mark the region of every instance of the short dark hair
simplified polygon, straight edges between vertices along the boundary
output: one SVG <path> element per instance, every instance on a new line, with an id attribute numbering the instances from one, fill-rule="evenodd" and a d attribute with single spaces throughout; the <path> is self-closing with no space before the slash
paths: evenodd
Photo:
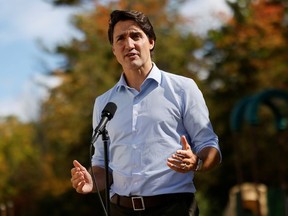
<path id="1" fill-rule="evenodd" d="M 114 28 L 117 22 L 122 21 L 131 20 L 135 21 L 147 36 L 150 39 L 154 39 L 152 40 L 156 41 L 156 36 L 152 25 L 150 22 L 148 17 L 143 14 L 143 13 L 138 11 L 118 10 L 114 10 L 110 15 L 109 27 L 108 32 L 108 37 L 111 44 L 113 44 L 113 38 Z"/>

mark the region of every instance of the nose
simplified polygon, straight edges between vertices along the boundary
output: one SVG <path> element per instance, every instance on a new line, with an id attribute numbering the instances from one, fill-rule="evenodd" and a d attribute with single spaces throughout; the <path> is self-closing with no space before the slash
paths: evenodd
<path id="1" fill-rule="evenodd" d="M 132 38 L 128 37 L 126 40 L 126 41 L 125 45 L 127 49 L 131 49 L 134 48 L 134 40 Z"/>

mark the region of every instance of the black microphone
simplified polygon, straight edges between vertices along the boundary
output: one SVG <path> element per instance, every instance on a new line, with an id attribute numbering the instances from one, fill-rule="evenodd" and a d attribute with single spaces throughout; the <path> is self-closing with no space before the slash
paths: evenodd
<path id="1" fill-rule="evenodd" d="M 116 104 L 112 102 L 108 102 L 106 106 L 104 108 L 101 115 L 101 119 L 99 124 L 98 125 L 95 129 L 94 132 L 92 144 L 93 143 L 95 142 L 97 137 L 101 134 L 102 134 L 108 121 L 112 119 L 117 109 L 117 105 Z"/>

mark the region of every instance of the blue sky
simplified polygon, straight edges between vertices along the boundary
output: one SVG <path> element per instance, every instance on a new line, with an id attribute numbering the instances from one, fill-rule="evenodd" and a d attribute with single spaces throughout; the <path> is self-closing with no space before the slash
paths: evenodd
<path id="1" fill-rule="evenodd" d="M 44 83 L 52 87 L 59 84 L 59 80 L 48 78 L 44 73 L 56 67 L 61 63 L 62 58 L 58 56 L 52 56 L 42 51 L 37 41 L 41 41 L 45 46 L 52 50 L 58 44 L 62 44 L 69 41 L 73 37 L 81 37 L 80 33 L 75 30 L 71 25 L 69 20 L 71 15 L 76 12 L 76 9 L 65 7 L 64 8 L 54 7 L 43 0 L 0 0 L 0 98 L 0 116 L 4 116 L 12 114 L 16 115 L 25 121 L 30 120 L 36 117 L 39 102 L 48 96 L 45 90 L 36 85 L 36 82 Z M 201 33 L 205 32 L 207 28 L 217 28 L 219 25 L 219 20 L 215 19 L 215 14 L 224 13 L 228 12 L 223 0 L 188 0 L 189 3 L 183 7 L 183 12 L 193 20 L 194 28 Z"/>
<path id="2" fill-rule="evenodd" d="M 68 8 L 56 8 L 42 0 L 0 0 L 0 93 L 0 115 L 5 115 L 14 114 L 20 117 L 24 120 L 28 120 L 34 117 L 37 110 L 37 104 L 45 94 L 44 89 L 39 89 L 34 82 L 46 82 L 51 85 L 55 85 L 57 81 L 52 79 L 43 79 L 47 70 L 54 68 L 61 62 L 62 57 L 49 55 L 40 48 L 39 41 L 47 47 L 51 49 L 58 43 L 67 42 L 73 36 L 77 36 L 76 30 L 74 30 L 69 22 L 70 15 L 74 13 L 76 9 Z"/>

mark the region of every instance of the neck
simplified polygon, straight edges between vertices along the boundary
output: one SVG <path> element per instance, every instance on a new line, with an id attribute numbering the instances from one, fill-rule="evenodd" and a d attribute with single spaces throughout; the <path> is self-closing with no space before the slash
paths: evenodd
<path id="1" fill-rule="evenodd" d="M 152 68 L 152 61 L 151 64 L 150 64 L 145 67 L 145 66 L 135 69 L 124 69 L 124 73 L 126 81 L 129 87 L 134 88 L 138 91 L 140 91 L 140 88 L 142 84 L 149 74 Z"/>

